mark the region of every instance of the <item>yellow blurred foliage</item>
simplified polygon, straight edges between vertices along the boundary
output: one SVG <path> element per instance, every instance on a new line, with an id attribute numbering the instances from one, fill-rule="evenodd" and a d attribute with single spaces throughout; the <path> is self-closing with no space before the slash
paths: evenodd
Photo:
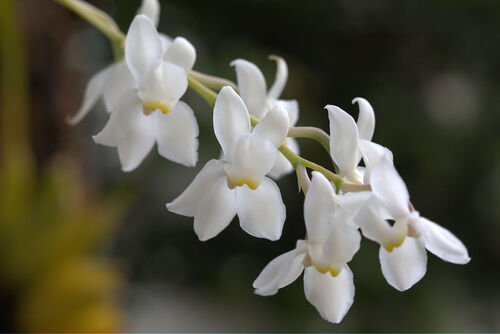
<path id="1" fill-rule="evenodd" d="M 90 196 L 77 164 L 71 157 L 61 155 L 39 171 L 35 168 L 29 143 L 27 74 L 24 49 L 19 27 L 15 0 L 1 0 L 0 5 L 0 69 L 2 93 L 0 115 L 0 296 L 4 313 L 0 317 L 1 331 L 24 331 L 107 332 L 121 330 L 124 321 L 120 309 L 119 293 L 122 286 L 122 278 L 115 265 L 109 261 L 104 248 L 113 236 L 115 223 L 123 212 L 123 199 L 116 196 Z"/>

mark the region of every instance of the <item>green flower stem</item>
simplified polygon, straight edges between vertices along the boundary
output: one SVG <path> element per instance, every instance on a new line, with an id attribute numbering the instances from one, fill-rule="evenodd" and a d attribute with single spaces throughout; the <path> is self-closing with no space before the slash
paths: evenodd
<path id="1" fill-rule="evenodd" d="M 342 190 L 346 192 L 356 192 L 367 191 L 371 191 L 371 187 L 370 184 L 358 184 L 347 182 L 342 185 Z"/>
<path id="2" fill-rule="evenodd" d="M 330 146 L 329 142 L 330 138 L 326 132 L 321 129 L 313 127 L 290 127 L 287 135 L 288 137 L 303 138 L 309 138 L 315 140 L 323 146 L 328 153 L 330 153 Z"/>
<path id="3" fill-rule="evenodd" d="M 335 185 L 336 189 L 341 189 L 345 183 L 350 183 L 329 170 L 315 163 L 301 157 L 295 153 L 285 145 L 282 145 L 279 150 L 290 162 L 294 168 L 298 168 L 299 164 L 307 168 L 320 172 L 327 178 Z"/>
<path id="4" fill-rule="evenodd" d="M 295 153 L 286 146 L 282 145 L 279 150 L 290 162 L 295 169 L 300 165 L 313 170 L 320 172 L 332 182 L 334 183 L 337 189 L 342 189 L 346 191 L 360 191 L 369 190 L 369 185 L 361 185 L 349 182 L 336 174 L 325 168 L 308 160 L 301 157 Z M 325 146 L 329 148 L 329 136 L 320 129 L 311 127 L 292 127 L 290 130 L 292 131 L 292 135 L 289 134 L 290 137 L 302 137 L 315 139 Z M 217 98 L 217 94 L 195 78 L 193 76 L 191 71 L 188 76 L 188 83 L 189 87 L 201 96 L 213 109 Z M 260 123 L 258 119 L 250 115 L 251 125 L 254 126 Z"/>
<path id="5" fill-rule="evenodd" d="M 91 24 L 105 35 L 114 43 L 118 44 L 123 44 L 126 36 L 121 32 L 113 19 L 109 15 L 97 8 L 81 0 L 53 0 L 78 15 Z"/>
<path id="6" fill-rule="evenodd" d="M 215 76 L 210 75 L 193 70 L 192 70 L 188 72 L 191 76 L 209 88 L 214 89 L 218 91 L 224 87 L 225 86 L 229 86 L 233 88 L 238 93 L 238 89 L 235 83 L 229 80 Z"/>
<path id="7" fill-rule="evenodd" d="M 188 75 L 188 86 L 205 100 L 212 108 L 215 106 L 215 102 L 217 98 L 217 94 L 202 83 L 200 81 L 193 77 L 191 71 Z"/>

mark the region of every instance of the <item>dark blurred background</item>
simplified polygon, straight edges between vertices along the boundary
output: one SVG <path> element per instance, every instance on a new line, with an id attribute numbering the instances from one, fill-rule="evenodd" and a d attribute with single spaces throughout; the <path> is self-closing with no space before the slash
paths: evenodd
<path id="1" fill-rule="evenodd" d="M 90 137 L 103 127 L 108 117 L 101 102 L 76 128 L 66 125 L 65 116 L 76 113 L 88 78 L 112 61 L 112 51 L 107 39 L 88 23 L 51 1 L 20 0 L 16 2 L 26 51 L 29 86 L 30 146 L 36 178 L 54 156 L 70 158 L 79 171 L 82 189 L 93 202 L 112 192 L 121 204 L 101 209 L 123 211 L 98 248 L 96 261 L 110 260 L 120 277 L 118 300 L 113 307 L 122 319 L 104 329 L 132 331 L 396 331 L 500 331 L 500 292 L 498 288 L 500 265 L 500 108 L 500 1 L 475 0 L 401 1 L 396 0 L 280 1 L 162 1 L 159 30 L 173 37 L 184 36 L 196 46 L 198 56 L 195 70 L 236 80 L 229 61 L 241 57 L 256 63 L 263 71 L 269 87 L 274 80 L 275 64 L 266 57 L 274 53 L 287 59 L 290 77 L 282 98 L 299 100 L 300 124 L 329 129 L 325 104 L 336 104 L 357 118 L 357 107 L 350 104 L 354 96 L 366 97 L 375 109 L 377 124 L 373 140 L 393 150 L 396 165 L 410 191 L 412 201 L 421 214 L 451 230 L 468 248 L 472 261 L 463 267 L 446 263 L 429 254 L 427 275 L 409 291 L 401 293 L 388 286 L 381 273 L 377 245 L 365 239 L 351 263 L 356 289 L 355 302 L 340 325 L 326 323 L 305 299 L 301 278 L 272 297 L 254 296 L 251 284 L 270 259 L 293 248 L 297 239 L 304 237 L 302 195 L 298 193 L 294 174 L 278 181 L 288 211 L 282 239 L 274 242 L 252 238 L 240 229 L 236 220 L 213 240 L 199 243 L 192 229 L 192 219 L 169 213 L 164 205 L 181 193 L 208 160 L 219 155 L 219 147 L 213 133 L 210 107 L 191 91 L 183 98 L 195 111 L 200 128 L 200 161 L 195 168 L 182 167 L 151 153 L 135 172 L 121 173 L 116 149 L 95 145 Z M 127 30 L 141 0 L 89 1 L 113 16 L 123 31 Z M 303 156 L 328 166 L 328 157 L 319 144 L 306 139 L 300 142 Z M 12 321 L 5 329 L 23 328 Z M 7 294 L 12 305 L 19 306 L 12 294 Z"/>

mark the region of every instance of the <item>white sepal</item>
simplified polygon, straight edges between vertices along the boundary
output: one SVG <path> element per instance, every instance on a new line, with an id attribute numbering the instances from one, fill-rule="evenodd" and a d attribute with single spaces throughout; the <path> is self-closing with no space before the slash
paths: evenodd
<path id="1" fill-rule="evenodd" d="M 275 80 L 273 84 L 269 90 L 267 96 L 268 99 L 278 99 L 282 92 L 286 84 L 288 77 L 288 68 L 286 62 L 282 57 L 276 56 L 271 56 L 268 58 L 275 60 L 277 67 Z"/>
<path id="2" fill-rule="evenodd" d="M 457 264 L 467 264 L 470 260 L 467 250 L 463 243 L 454 235 L 450 231 L 431 221 L 419 216 L 417 226 L 425 245 L 426 249 L 428 250 L 445 261 Z"/>
<path id="3" fill-rule="evenodd" d="M 115 109 L 120 99 L 124 93 L 133 89 L 137 89 L 138 85 L 135 79 L 132 74 L 128 68 L 126 63 L 123 60 L 110 65 L 110 72 L 107 80 L 103 89 L 103 97 L 107 112 L 110 112 Z"/>
<path id="4" fill-rule="evenodd" d="M 142 105 L 137 96 L 136 91 L 129 91 L 120 102 L 116 109 L 110 114 L 110 118 L 103 130 L 93 137 L 95 142 L 104 145 L 117 147 L 122 168 L 126 172 L 131 171 L 139 165 L 152 148 L 155 142 L 154 130 L 152 120 L 142 112 Z"/>
<path id="5" fill-rule="evenodd" d="M 194 230 L 200 241 L 205 241 L 214 237 L 227 227 L 236 214 L 236 193 L 234 189 L 228 189 L 226 178 L 222 178 L 215 181 L 208 191 L 204 192 L 200 202 L 197 206 L 195 215 L 194 216 Z"/>
<path id="6" fill-rule="evenodd" d="M 226 179 L 226 174 L 224 170 L 224 162 L 213 159 L 208 161 L 191 183 L 178 197 L 171 202 L 166 204 L 167 209 L 170 211 L 181 215 L 193 217 L 196 213 L 197 206 L 201 201 L 202 197 L 209 192 L 210 188 L 219 180 Z"/>
<path id="7" fill-rule="evenodd" d="M 290 127 L 295 126 L 298 120 L 299 114 L 299 106 L 297 101 L 295 100 L 276 100 L 274 104 L 282 106 L 286 111 L 287 111 L 289 119 L 289 125 Z"/>
<path id="8" fill-rule="evenodd" d="M 368 101 L 363 98 L 360 97 L 353 99 L 352 103 L 358 103 L 359 107 L 359 114 L 357 122 L 358 131 L 360 139 L 364 139 L 370 141 L 372 139 L 375 127 L 375 118 L 374 111 L 372 107 Z"/>
<path id="9" fill-rule="evenodd" d="M 328 105 L 324 108 L 327 108 L 330 122 L 330 151 L 332 158 L 339 168 L 342 175 L 353 178 L 353 174 L 361 158 L 361 154 L 359 150 L 358 141 L 359 138 L 357 125 L 351 116 L 337 106 Z"/>
<path id="10" fill-rule="evenodd" d="M 253 190 L 246 186 L 236 187 L 237 199 L 237 212 L 239 219 L 241 228 L 246 232 L 254 237 L 263 238 L 274 241 L 280 239 L 286 215 L 286 209 L 281 197 L 280 190 L 274 181 L 266 177 L 262 181 L 257 189 Z"/>
<path id="11" fill-rule="evenodd" d="M 161 59 L 163 50 L 160 38 L 152 21 L 146 16 L 141 14 L 135 17 L 130 26 L 126 37 L 125 46 L 125 60 L 130 70 L 141 87 L 151 68 L 152 64 Z"/>
<path id="12" fill-rule="evenodd" d="M 235 67 L 237 77 L 238 87 L 241 96 L 247 107 L 250 114 L 259 119 L 261 119 L 265 114 L 266 96 L 267 98 L 265 78 L 259 68 L 254 64 L 242 59 L 237 59 L 231 62 L 231 66 Z"/>
<path id="13" fill-rule="evenodd" d="M 179 101 L 171 112 L 167 115 L 157 111 L 150 115 L 153 119 L 155 127 L 155 133 L 158 146 L 158 151 L 160 155 L 170 160 L 190 167 L 195 166 L 198 158 L 198 135 L 199 133 L 197 121 L 191 108 L 186 103 Z"/>
<path id="14" fill-rule="evenodd" d="M 379 256 L 382 272 L 386 280 L 391 286 L 400 291 L 404 291 L 410 288 L 422 278 L 426 274 L 427 255 L 423 241 L 419 238 L 413 238 L 407 237 L 400 247 L 396 248 L 391 252 L 387 252 L 385 248 L 381 247 L 379 251 Z"/>
<path id="15" fill-rule="evenodd" d="M 158 0 L 142 0 L 142 4 L 138 10 L 138 14 L 143 14 L 150 18 L 154 25 L 158 26 L 160 15 L 160 4 Z"/>
<path id="16" fill-rule="evenodd" d="M 80 122 L 88 113 L 95 104 L 102 94 L 104 88 L 112 69 L 110 66 L 108 66 L 92 76 L 88 83 L 86 88 L 81 106 L 77 113 L 72 117 L 68 118 L 68 124 L 74 125 Z"/>
<path id="17" fill-rule="evenodd" d="M 231 154 L 238 139 L 243 135 L 249 134 L 251 129 L 249 114 L 244 102 L 234 90 L 231 87 L 227 86 L 222 88 L 215 103 L 213 115 L 214 132 L 223 150 L 225 156 L 228 161 L 232 160 Z"/>
<path id="18" fill-rule="evenodd" d="M 339 323 L 343 318 L 353 303 L 355 290 L 353 280 L 353 276 L 351 271 L 346 264 L 337 277 L 332 277 L 328 272 L 323 274 L 319 272 L 313 267 L 306 267 L 304 275 L 304 289 L 306 298 L 317 310 L 324 319 L 333 323 Z"/>
<path id="19" fill-rule="evenodd" d="M 296 248 L 277 257 L 267 264 L 253 283 L 253 287 L 255 288 L 255 293 L 262 296 L 268 296 L 276 294 L 280 288 L 287 286 L 298 278 L 302 272 L 304 268 L 302 263 L 305 255 L 304 251 Z"/>

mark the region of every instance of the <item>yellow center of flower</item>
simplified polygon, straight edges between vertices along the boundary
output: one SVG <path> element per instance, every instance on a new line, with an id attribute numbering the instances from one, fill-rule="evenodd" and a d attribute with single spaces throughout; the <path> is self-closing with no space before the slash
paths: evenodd
<path id="1" fill-rule="evenodd" d="M 394 248 L 401 246 L 405 239 L 407 234 L 406 233 L 402 235 L 401 235 L 399 239 L 396 239 L 392 241 L 386 243 L 382 246 L 389 252 L 392 252 Z"/>
<path id="2" fill-rule="evenodd" d="M 320 272 L 324 274 L 328 272 L 330 273 L 332 277 L 335 277 L 340 273 L 341 269 L 339 269 L 334 266 L 326 266 L 318 264 L 313 262 L 313 266 Z"/>
<path id="3" fill-rule="evenodd" d="M 245 183 L 250 189 L 254 190 L 258 188 L 259 184 L 260 183 L 256 182 L 253 180 L 245 178 L 241 179 L 236 179 L 228 178 L 230 183 L 234 185 L 235 186 L 243 186 Z"/>
<path id="4" fill-rule="evenodd" d="M 171 108 L 164 103 L 160 102 L 143 102 L 143 107 L 148 111 L 150 111 L 146 113 L 149 114 L 152 112 L 153 112 L 158 109 L 162 111 L 162 113 L 167 114 L 171 112 Z"/>

